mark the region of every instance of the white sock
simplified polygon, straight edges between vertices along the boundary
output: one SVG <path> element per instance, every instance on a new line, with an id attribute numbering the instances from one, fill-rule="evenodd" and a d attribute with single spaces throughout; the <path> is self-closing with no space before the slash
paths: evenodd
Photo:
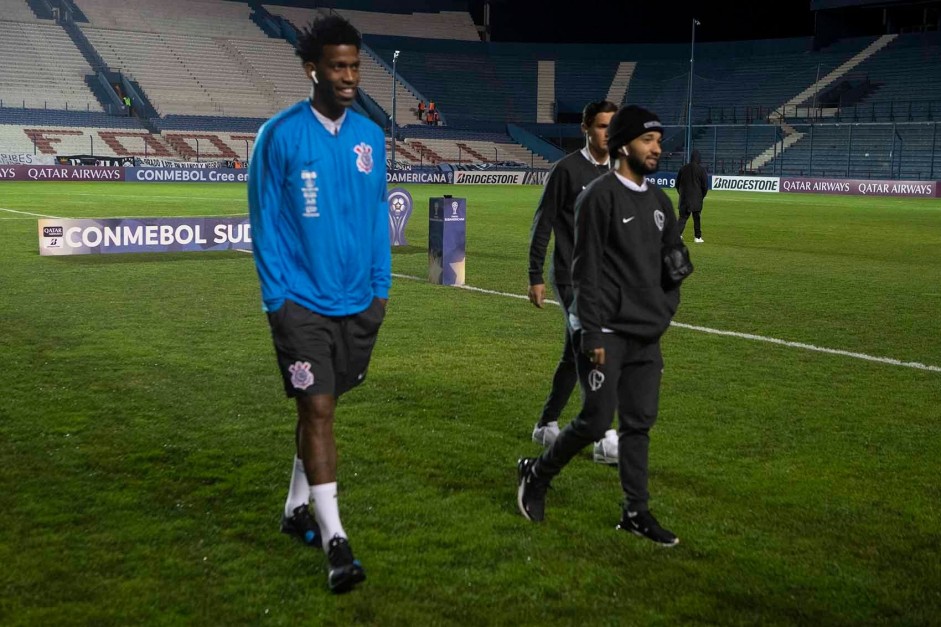
<path id="1" fill-rule="evenodd" d="M 289 491 L 285 505 L 285 516 L 290 517 L 296 508 L 307 503 L 310 496 L 310 488 L 306 476 L 302 460 L 295 456 L 293 466 L 293 471 Z"/>
<path id="2" fill-rule="evenodd" d="M 321 531 L 324 550 L 328 549 L 329 541 L 336 536 L 347 537 L 340 521 L 337 498 L 337 482 L 310 486 L 310 498 L 316 519 Z"/>

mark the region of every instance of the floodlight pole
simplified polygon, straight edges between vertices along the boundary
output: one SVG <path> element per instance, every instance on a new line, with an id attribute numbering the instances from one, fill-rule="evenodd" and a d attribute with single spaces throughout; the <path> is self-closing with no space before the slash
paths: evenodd
<path id="1" fill-rule="evenodd" d="M 688 94 L 688 116 L 686 150 L 686 163 L 689 163 L 691 156 L 692 128 L 692 117 L 693 107 L 692 103 L 693 85 L 694 57 L 695 36 L 696 26 L 701 24 L 697 19 L 693 18 L 692 21 L 691 51 Z"/>
<path id="2" fill-rule="evenodd" d="M 395 50 L 393 55 L 392 74 L 392 101 L 391 124 L 391 169 L 396 170 L 395 147 L 396 138 L 395 133 L 396 124 L 395 120 L 396 106 L 396 65 L 400 52 L 399 50 Z"/>

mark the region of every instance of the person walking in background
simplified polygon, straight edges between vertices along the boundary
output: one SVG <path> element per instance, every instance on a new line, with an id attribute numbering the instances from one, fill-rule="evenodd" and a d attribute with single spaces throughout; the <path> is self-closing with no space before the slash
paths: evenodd
<path id="1" fill-rule="evenodd" d="M 312 96 L 280 112 L 261 127 L 250 163 L 248 194 L 255 263 L 285 391 L 296 402 L 295 454 L 290 488 L 283 512 L 281 530 L 325 551 L 329 564 L 328 585 L 333 592 L 345 592 L 366 578 L 361 562 L 355 560 L 339 515 L 337 496 L 337 448 L 333 428 L 338 397 L 364 381 L 373 348 L 383 319 L 391 283 L 391 250 L 389 237 L 384 133 L 376 124 L 350 110 L 359 84 L 361 36 L 343 17 L 331 16 L 315 20 L 298 38 L 296 52 L 312 85 Z"/>
<path id="2" fill-rule="evenodd" d="M 570 318 L 583 401 L 580 413 L 565 427 L 538 459 L 521 458 L 518 463 L 517 506 L 524 517 L 535 522 L 544 520 L 545 496 L 550 483 L 576 454 L 604 433 L 617 410 L 619 425 L 619 475 L 624 497 L 620 528 L 664 546 L 674 546 L 680 541 L 673 533 L 663 528 L 649 510 L 648 475 L 649 432 L 657 417 L 663 363 L 659 339 L 668 328 L 679 303 L 679 282 L 693 270 L 681 241 L 672 204 L 665 193 L 645 178 L 658 170 L 663 128 L 656 115 L 642 107 L 626 106 L 614 115 L 609 126 L 608 151 L 617 164 L 615 169 L 592 182 L 578 198 L 575 209 L 575 239 L 572 270 L 574 297 Z"/>
<path id="3" fill-rule="evenodd" d="M 574 238 L 574 208 L 577 197 L 590 182 L 609 171 L 610 161 L 607 148 L 608 125 L 618 106 L 609 101 L 590 102 L 583 110 L 581 129 L 585 137 L 585 145 L 557 162 L 550 172 L 533 220 L 529 253 L 529 301 L 537 307 L 542 309 L 546 296 L 546 288 L 543 276 L 543 268 L 550 237 L 554 233 L 555 247 L 549 276 L 565 318 L 565 328 L 562 355 L 556 368 L 549 394 L 539 419 L 532 432 L 533 441 L 544 446 L 551 446 L 560 432 L 558 421 L 577 382 L 575 355 L 573 349 L 569 316 L 573 297 L 571 267 Z M 616 431 L 610 430 L 595 444 L 593 459 L 599 463 L 616 464 L 618 459 Z"/>
<path id="4" fill-rule="evenodd" d="M 701 160 L 699 151 L 694 149 L 691 153 L 690 162 L 683 166 L 678 173 L 675 184 L 679 197 L 679 208 L 680 212 L 679 231 L 681 237 L 691 213 L 693 215 L 695 243 L 704 243 L 701 225 L 701 215 L 704 199 L 708 191 L 708 177 L 700 162 Z"/>

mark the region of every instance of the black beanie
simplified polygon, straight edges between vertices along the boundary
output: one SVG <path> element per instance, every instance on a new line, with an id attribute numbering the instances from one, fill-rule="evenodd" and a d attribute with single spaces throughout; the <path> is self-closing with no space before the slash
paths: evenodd
<path id="1" fill-rule="evenodd" d="M 629 105 L 618 110 L 612 118 L 608 128 L 608 149 L 610 154 L 614 155 L 620 147 L 626 145 L 636 138 L 648 132 L 656 131 L 664 134 L 663 127 L 657 115 L 641 107 L 634 105 Z"/>

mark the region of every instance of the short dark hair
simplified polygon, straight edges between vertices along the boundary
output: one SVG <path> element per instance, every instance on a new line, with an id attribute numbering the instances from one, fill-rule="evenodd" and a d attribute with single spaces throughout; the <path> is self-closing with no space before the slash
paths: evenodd
<path id="1" fill-rule="evenodd" d="M 582 122 L 586 127 L 590 127 L 593 123 L 596 116 L 600 113 L 612 113 L 617 111 L 618 107 L 612 102 L 605 100 L 601 100 L 588 103 L 583 109 Z"/>
<path id="2" fill-rule="evenodd" d="M 313 21 L 299 33 L 295 53 L 305 63 L 309 62 L 316 63 L 321 59 L 325 45 L 352 45 L 361 50 L 362 39 L 360 33 L 349 21 L 338 15 L 330 15 Z"/>

